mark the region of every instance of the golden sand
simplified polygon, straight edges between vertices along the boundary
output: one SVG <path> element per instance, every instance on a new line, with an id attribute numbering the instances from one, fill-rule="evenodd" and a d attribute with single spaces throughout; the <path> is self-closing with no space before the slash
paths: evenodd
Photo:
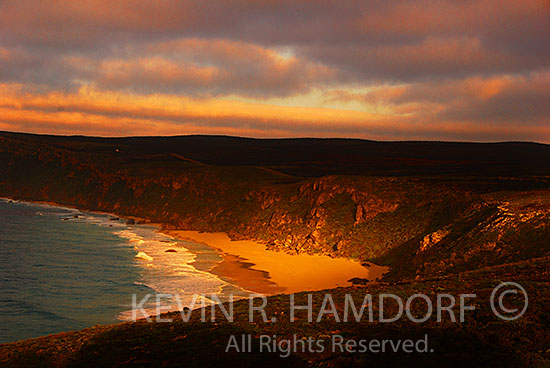
<path id="1" fill-rule="evenodd" d="M 353 260 L 319 255 L 290 255 L 286 253 L 266 250 L 265 245 L 252 241 L 233 241 L 224 233 L 202 233 L 197 231 L 167 230 L 163 232 L 175 238 L 206 244 L 221 251 L 224 255 L 224 260 L 210 271 L 216 274 L 234 280 L 237 284 L 248 290 L 264 294 L 287 293 L 328 289 L 343 286 L 351 285 L 348 280 L 355 277 L 373 280 L 381 276 L 389 268 L 371 264 L 368 268 Z"/>

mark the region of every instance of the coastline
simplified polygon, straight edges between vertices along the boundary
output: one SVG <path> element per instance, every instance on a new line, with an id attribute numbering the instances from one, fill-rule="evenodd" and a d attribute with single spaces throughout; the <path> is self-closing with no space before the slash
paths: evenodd
<path id="1" fill-rule="evenodd" d="M 25 199 L 16 199 L 8 197 L 4 197 L 0 196 L 0 200 L 11 201 L 15 202 L 30 203 L 50 206 L 57 207 L 85 212 L 87 212 L 110 216 L 120 218 L 127 220 L 134 220 L 135 224 L 148 225 L 161 226 L 161 224 L 152 223 L 150 220 L 141 217 L 126 215 L 120 215 L 115 213 L 102 211 L 98 210 L 94 210 L 83 208 L 68 204 L 62 204 L 50 201 L 44 201 Z"/>
<path id="2" fill-rule="evenodd" d="M 390 269 L 388 267 L 369 264 L 368 268 L 353 260 L 345 258 L 334 258 L 323 255 L 309 255 L 305 254 L 293 255 L 282 252 L 267 250 L 263 244 L 251 240 L 233 241 L 224 233 L 211 233 L 188 230 L 173 230 L 163 229 L 163 224 L 152 222 L 147 219 L 135 216 L 119 215 L 115 213 L 79 208 L 75 206 L 46 201 L 21 200 L 5 197 L 1 198 L 6 200 L 26 202 L 66 208 L 112 216 L 124 219 L 132 219 L 138 224 L 156 226 L 158 232 L 179 240 L 202 244 L 217 250 L 223 259 L 211 268 L 202 270 L 210 273 L 251 292 L 267 295 L 285 293 L 289 294 L 304 291 L 314 291 L 339 287 L 350 286 L 349 280 L 353 278 L 360 278 L 372 281 L 380 277 Z"/>
<path id="3" fill-rule="evenodd" d="M 328 256 L 299 254 L 300 255 L 290 255 L 286 253 L 266 250 L 264 245 L 250 240 L 238 241 L 233 241 L 224 233 L 208 233 L 185 230 L 163 230 L 164 233 L 178 239 L 202 243 L 219 250 L 223 255 L 224 260 L 209 271 L 219 276 L 232 279 L 238 284 L 245 283 L 247 277 L 254 274 L 264 276 L 271 284 L 260 284 L 255 287 L 268 287 L 263 293 L 270 294 L 283 292 L 288 294 L 304 291 L 315 291 L 352 285 L 348 280 L 355 277 L 374 280 L 387 271 L 388 267 L 370 264 L 369 268 L 362 266 L 359 262 L 344 258 L 332 258 Z"/>
<path id="4" fill-rule="evenodd" d="M 217 252 L 222 259 L 218 264 L 204 268 L 191 262 L 190 265 L 200 271 L 209 273 L 219 278 L 224 281 L 235 285 L 251 293 L 255 293 L 267 295 L 271 295 L 283 292 L 286 289 L 277 285 L 269 280 L 268 272 L 250 269 L 251 263 L 246 263 L 244 259 L 234 255 L 228 255 L 227 257 L 216 248 L 202 242 L 197 242 L 203 245 L 205 245 Z M 62 204 L 50 201 L 41 201 L 25 199 L 18 199 L 7 197 L 0 197 L 0 200 L 12 202 L 28 203 L 32 204 L 55 207 L 82 212 L 87 212 L 94 213 L 120 219 L 124 224 L 130 219 L 135 220 L 135 225 L 143 225 L 155 227 L 155 232 L 165 235 L 176 240 L 185 240 L 189 241 L 190 239 L 180 239 L 163 230 L 163 224 L 154 222 L 142 217 L 122 215 L 116 213 L 80 208 L 73 205 Z M 194 247 L 179 244 L 192 254 L 198 255 Z M 167 245 L 167 250 L 175 247 L 167 244 Z M 165 253 L 168 255 L 173 253 Z"/>

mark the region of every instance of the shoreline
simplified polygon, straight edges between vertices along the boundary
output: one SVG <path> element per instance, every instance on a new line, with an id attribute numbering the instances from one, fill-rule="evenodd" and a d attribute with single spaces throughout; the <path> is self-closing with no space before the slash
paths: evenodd
<path id="1" fill-rule="evenodd" d="M 152 222 L 148 219 L 95 210 L 83 209 L 72 205 L 60 204 L 49 201 L 22 200 L 5 197 L 0 198 L 8 201 L 33 203 L 107 215 L 124 219 L 131 219 L 141 225 L 148 225 L 156 227 L 156 231 L 180 241 L 188 241 L 205 245 L 217 250 L 222 257 L 221 261 L 206 271 L 228 282 L 255 293 L 269 295 L 284 293 L 288 294 L 306 291 L 314 291 L 353 285 L 348 280 L 355 278 L 360 278 L 374 281 L 388 271 L 388 267 L 368 263 L 368 268 L 362 265 L 357 261 L 346 258 L 334 258 L 324 255 L 309 255 L 305 254 L 293 255 L 283 252 L 274 251 L 265 249 L 265 245 L 251 240 L 232 241 L 226 233 L 216 232 L 212 233 L 189 230 L 181 230 L 165 229 L 162 223 Z"/>
<path id="2" fill-rule="evenodd" d="M 203 242 L 199 242 L 191 241 L 207 246 L 217 252 L 222 259 L 215 265 L 205 269 L 198 267 L 192 262 L 188 264 L 200 271 L 207 272 L 221 279 L 223 281 L 235 285 L 252 294 L 255 293 L 267 295 L 271 295 L 283 292 L 283 288 L 270 281 L 267 272 L 249 269 L 252 264 L 246 262 L 243 258 L 233 255 L 226 256 L 217 248 Z M 155 228 L 155 232 L 159 233 L 179 241 L 188 241 L 191 239 L 180 239 L 170 234 L 164 230 L 164 224 L 151 221 L 147 219 L 135 216 L 122 215 L 115 213 L 82 208 L 71 205 L 62 204 L 50 201 L 41 201 L 25 199 L 17 199 L 6 197 L 0 197 L 0 200 L 16 203 L 26 203 L 60 208 L 73 211 L 94 213 L 120 219 L 125 224 L 132 225 L 127 223 L 128 218 L 134 220 L 136 225 L 143 226 L 151 226 Z M 179 246 L 183 247 L 188 251 L 196 256 L 199 256 L 192 248 L 180 243 Z M 233 277 L 236 275 L 246 275 L 249 277 Z M 171 246 L 166 249 L 175 248 Z"/>
<path id="3" fill-rule="evenodd" d="M 348 280 L 355 277 L 373 280 L 380 277 L 390 269 L 388 267 L 369 264 L 369 268 L 362 266 L 359 262 L 345 258 L 334 258 L 323 255 L 309 255 L 305 254 L 293 255 L 286 253 L 267 250 L 263 244 L 249 240 L 233 241 L 224 233 L 210 233 L 187 230 L 162 230 L 163 233 L 180 240 L 198 242 L 217 249 L 223 254 L 223 261 L 209 271 L 214 274 L 234 280 L 240 286 L 247 281 L 247 276 L 254 274 L 264 276 L 269 283 L 259 284 L 263 287 L 267 287 L 267 294 L 280 293 L 282 288 L 284 293 L 290 294 L 305 291 L 315 291 L 352 285 Z"/>
<path id="4" fill-rule="evenodd" d="M 135 225 L 153 225 L 158 227 L 162 227 L 162 224 L 154 223 L 149 220 L 145 218 L 135 216 L 125 215 L 120 215 L 115 213 L 98 210 L 94 210 L 82 208 L 72 205 L 66 204 L 62 204 L 50 201 L 43 201 L 23 199 L 15 199 L 7 197 L 1 197 L 0 195 L 0 200 L 11 201 L 15 203 L 29 203 L 45 205 L 53 207 L 57 207 L 66 209 L 75 210 L 82 212 L 87 212 L 110 216 L 135 221 Z"/>

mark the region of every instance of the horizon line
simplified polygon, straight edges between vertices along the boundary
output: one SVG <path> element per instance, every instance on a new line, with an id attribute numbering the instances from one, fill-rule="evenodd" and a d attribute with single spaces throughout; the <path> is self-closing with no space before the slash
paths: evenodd
<path id="1" fill-rule="evenodd" d="M 297 137 L 255 137 L 237 136 L 221 134 L 185 134 L 163 135 L 140 135 L 118 136 L 106 136 L 79 134 L 63 134 L 41 133 L 34 133 L 18 131 L 10 131 L 0 130 L 0 134 L 8 134 L 53 137 L 80 138 L 111 139 L 155 138 L 167 138 L 190 137 L 211 137 L 256 140 L 350 140 L 378 143 L 441 143 L 476 144 L 510 144 L 514 143 L 527 144 L 532 144 L 550 146 L 550 141 L 549 143 L 533 141 L 514 140 L 496 141 L 479 141 L 441 140 L 377 140 L 365 138 L 349 137 L 313 137 L 309 136 Z"/>

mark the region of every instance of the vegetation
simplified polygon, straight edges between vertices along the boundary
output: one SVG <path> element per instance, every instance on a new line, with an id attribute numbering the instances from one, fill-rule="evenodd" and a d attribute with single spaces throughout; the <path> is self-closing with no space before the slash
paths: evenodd
<path id="1" fill-rule="evenodd" d="M 550 146 L 524 143 L 480 144 L 428 142 L 376 142 L 356 140 L 258 140 L 224 137 L 115 138 L 63 137 L 0 133 L 0 196 L 29 200 L 38 200 L 144 218 L 170 228 L 227 232 L 233 239 L 252 239 L 265 243 L 268 248 L 295 253 L 321 253 L 389 265 L 393 269 L 381 282 L 329 291 L 335 295 L 392 292 L 400 294 L 473 291 L 480 295 L 479 303 L 486 306 L 489 290 L 501 281 L 519 280 L 528 289 L 531 303 L 527 317 L 512 323 L 498 320 L 486 309 L 478 309 L 465 324 L 427 322 L 420 327 L 412 323 L 372 324 L 338 324 L 329 320 L 319 323 L 272 324 L 176 322 L 169 324 L 138 323 L 104 326 L 1 346 L 0 361 L 9 366 L 47 365 L 62 366 L 97 366 L 98 361 L 106 366 L 179 366 L 183 360 L 190 365 L 215 365 L 230 334 L 239 333 L 314 336 L 335 332 L 352 337 L 433 336 L 435 354 L 421 355 L 295 354 L 283 360 L 285 365 L 306 366 L 351 366 L 392 361 L 433 365 L 476 361 L 480 365 L 550 365 L 548 272 L 550 263 Z M 225 355 L 222 364 L 281 366 L 281 357 L 257 353 Z M 273 296 L 268 303 L 274 314 L 281 314 L 288 308 L 288 296 Z M 322 292 L 315 295 L 316 305 L 321 304 Z M 244 308 L 238 308 L 239 319 L 245 315 Z"/>
<path id="2" fill-rule="evenodd" d="M 249 302 L 245 300 L 234 303 L 234 322 L 230 323 L 219 312 L 215 322 L 202 322 L 200 310 L 193 310 L 189 322 L 183 322 L 179 313 L 164 314 L 161 318 L 172 318 L 174 322 L 166 323 L 140 321 L 109 326 L 96 326 L 81 331 L 57 334 L 0 346 L 0 365 L 7 367 L 31 366 L 36 367 L 173 367 L 188 366 L 297 367 L 353 367 L 386 364 L 393 366 L 470 366 L 491 367 L 548 366 L 550 362 L 550 291 L 548 284 L 550 273 L 550 257 L 546 257 L 436 278 L 417 280 L 403 280 L 398 283 L 374 283 L 368 285 L 313 292 L 314 317 L 317 318 L 325 293 L 331 293 L 341 319 L 345 305 L 345 294 L 350 294 L 359 306 L 367 293 L 376 301 L 380 293 L 393 293 L 405 300 L 415 293 L 422 292 L 435 302 L 437 293 L 462 294 L 477 294 L 467 305 L 476 309 L 465 313 L 465 323 L 458 322 L 458 308 L 456 312 L 457 323 L 445 314 L 438 323 L 435 314 L 426 322 L 417 324 L 404 317 L 393 323 L 379 323 L 375 302 L 373 323 L 364 317 L 358 322 L 337 322 L 332 314 L 325 315 L 319 323 L 308 323 L 306 314 L 299 314 L 293 323 L 289 322 L 289 295 L 270 296 L 265 310 L 268 316 L 276 316 L 277 323 L 264 323 L 258 314 L 252 323 L 248 322 Z M 258 351 L 260 335 L 276 336 L 275 341 L 310 339 L 330 341 L 332 334 L 355 340 L 424 339 L 426 334 L 430 351 L 419 353 L 389 352 L 383 353 L 342 353 L 327 346 L 325 353 L 311 353 L 300 349 L 283 359 L 281 351 L 270 353 Z M 529 296 L 529 306 L 525 315 L 516 321 L 500 320 L 492 313 L 489 302 L 491 290 L 499 284 L 499 280 L 514 281 L 524 286 Z M 239 338 L 244 334 L 253 336 L 252 352 L 239 353 L 232 349 L 226 352 L 230 336 L 235 334 Z M 426 305 L 420 302 L 412 304 L 411 314 L 418 319 L 426 314 Z M 397 304 L 387 304 L 383 314 L 390 317 L 397 313 Z M 306 292 L 296 295 L 296 304 L 307 305 Z"/>

